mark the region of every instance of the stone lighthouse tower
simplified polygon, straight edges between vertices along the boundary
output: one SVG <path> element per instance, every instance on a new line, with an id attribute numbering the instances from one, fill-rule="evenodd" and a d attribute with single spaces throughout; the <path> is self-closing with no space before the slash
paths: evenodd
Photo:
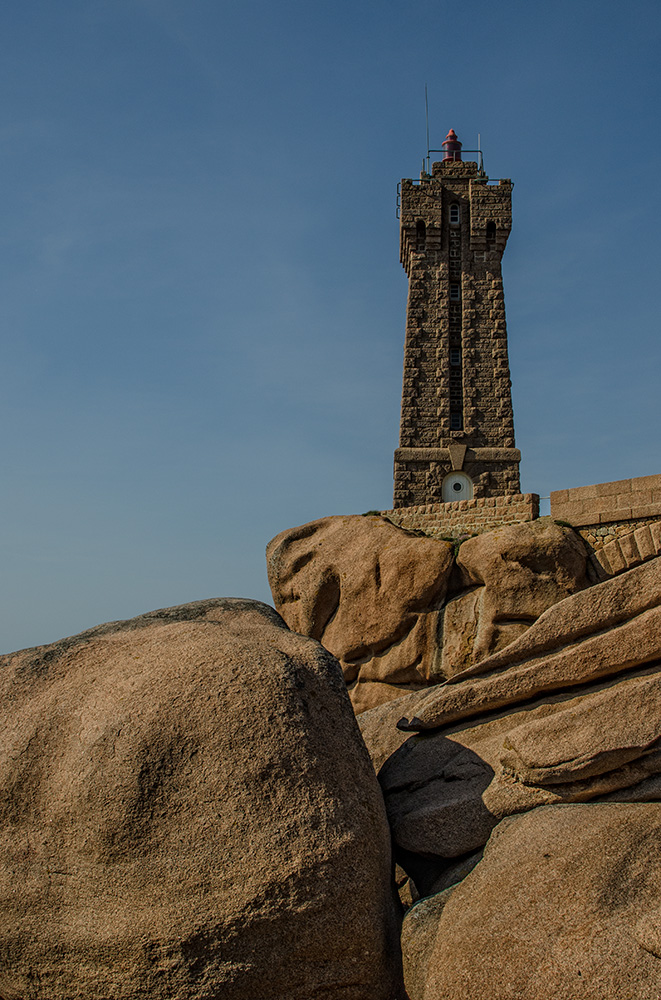
<path id="1" fill-rule="evenodd" d="M 419 180 L 404 179 L 401 184 L 400 258 L 409 278 L 400 438 L 394 464 L 394 508 L 519 493 L 519 452 L 515 447 L 501 261 L 511 227 L 511 180 L 490 181 L 477 162 L 462 162 L 461 145 L 452 129 L 443 144 L 443 160 L 432 164 L 431 174 L 423 171 Z"/>

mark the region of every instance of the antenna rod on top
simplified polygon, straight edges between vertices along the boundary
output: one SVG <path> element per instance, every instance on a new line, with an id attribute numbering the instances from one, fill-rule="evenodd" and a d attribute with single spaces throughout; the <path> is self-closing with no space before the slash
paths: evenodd
<path id="1" fill-rule="evenodd" d="M 426 156 L 427 168 L 427 173 L 429 173 L 429 151 L 430 147 L 429 130 L 428 98 L 427 85 L 425 82 L 425 102 L 426 124 L 427 158 Z"/>
<path id="2" fill-rule="evenodd" d="M 482 170 L 483 168 L 483 160 L 481 148 L 481 135 L 482 134 L 478 133 L 478 139 L 477 148 L 479 156 L 479 169 Z"/>

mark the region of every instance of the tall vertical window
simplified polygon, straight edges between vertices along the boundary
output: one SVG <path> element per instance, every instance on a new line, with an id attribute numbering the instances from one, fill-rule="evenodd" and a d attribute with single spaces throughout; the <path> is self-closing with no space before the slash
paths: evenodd
<path id="1" fill-rule="evenodd" d="M 426 243 L 426 226 L 423 220 L 416 220 L 416 248 L 417 252 L 424 252 Z"/>
<path id="2" fill-rule="evenodd" d="M 458 225 L 460 222 L 460 209 L 459 204 L 455 202 L 450 205 L 450 224 L 454 225 Z"/>
<path id="3" fill-rule="evenodd" d="M 496 226 L 494 221 L 488 221 L 486 228 L 486 241 L 487 249 L 490 249 L 494 247 L 496 239 Z"/>

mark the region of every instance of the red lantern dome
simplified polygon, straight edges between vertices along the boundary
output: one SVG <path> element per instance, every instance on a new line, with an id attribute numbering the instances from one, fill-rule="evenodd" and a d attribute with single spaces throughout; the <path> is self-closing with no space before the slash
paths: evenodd
<path id="1" fill-rule="evenodd" d="M 453 129 L 450 129 L 441 147 L 444 153 L 442 162 L 449 161 L 461 161 L 462 157 L 461 152 L 462 144 L 458 139 Z"/>

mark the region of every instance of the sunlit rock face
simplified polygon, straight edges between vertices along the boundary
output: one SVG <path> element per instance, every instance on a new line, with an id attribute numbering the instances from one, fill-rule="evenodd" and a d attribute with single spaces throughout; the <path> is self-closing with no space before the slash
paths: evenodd
<path id="1" fill-rule="evenodd" d="M 291 633 L 273 609 L 253 601 L 211 599 L 99 627 L 57 643 L 2 657 L 0 668 L 0 998 L 115 1000 L 189 1000 L 222 996 L 224 1000 L 315 1000 L 319 995 L 340 1000 L 400 1000 L 397 918 L 391 892 L 390 839 L 381 793 L 355 720 L 338 662 L 314 640 Z"/>
<path id="2" fill-rule="evenodd" d="M 440 616 L 453 566 L 452 544 L 407 533 L 379 516 L 328 517 L 280 534 L 267 547 L 267 566 L 275 605 L 291 629 L 317 639 L 339 659 L 357 712 L 442 679 L 437 672 L 437 637 Z"/>
<path id="3" fill-rule="evenodd" d="M 292 629 L 318 639 L 340 660 L 356 713 L 361 712 L 409 692 L 437 684 L 480 661 L 520 636 L 548 607 L 587 585 L 585 547 L 574 531 L 546 520 L 500 528 L 464 541 L 456 557 L 452 543 L 408 532 L 377 516 L 328 517 L 279 534 L 267 547 L 267 563 L 274 604 Z"/>

